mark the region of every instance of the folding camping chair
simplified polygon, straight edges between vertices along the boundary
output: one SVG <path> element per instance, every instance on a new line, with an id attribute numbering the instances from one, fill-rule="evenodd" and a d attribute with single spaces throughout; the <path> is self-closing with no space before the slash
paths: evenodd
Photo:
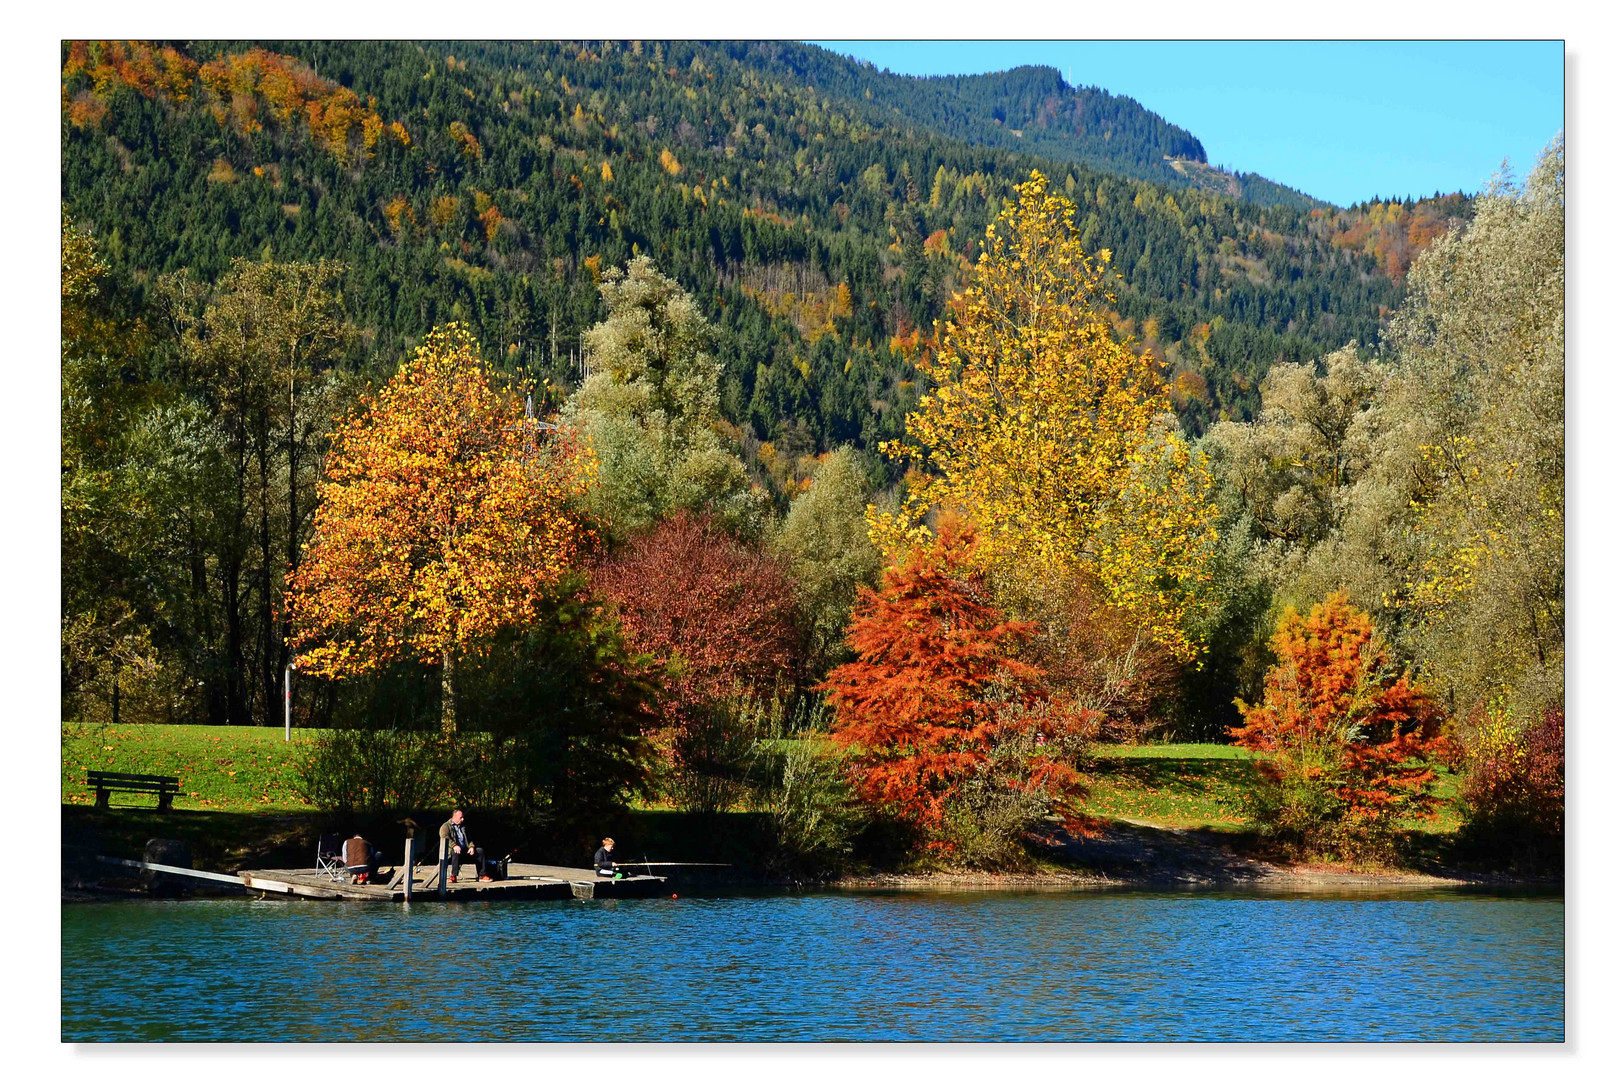
<path id="1" fill-rule="evenodd" d="M 334 882 L 341 882 L 345 880 L 345 864 L 343 854 L 343 837 L 335 834 L 323 834 L 318 841 L 316 856 L 316 867 L 317 871 Z"/>

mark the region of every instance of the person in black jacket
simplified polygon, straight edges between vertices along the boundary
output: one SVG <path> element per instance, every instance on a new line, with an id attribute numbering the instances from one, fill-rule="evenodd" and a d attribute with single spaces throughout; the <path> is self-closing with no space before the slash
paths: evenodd
<path id="1" fill-rule="evenodd" d="M 449 844 L 451 868 L 448 880 L 456 883 L 463 858 L 473 860 L 478 870 L 480 881 L 491 881 L 490 877 L 485 871 L 485 853 L 482 847 L 476 846 L 470 841 L 464 822 L 464 812 L 458 807 L 440 829 L 440 838 Z"/>
<path id="2" fill-rule="evenodd" d="M 597 876 L 612 877 L 616 872 L 616 863 L 611 859 L 615 841 L 611 838 L 604 838 L 594 857 L 595 868 Z"/>

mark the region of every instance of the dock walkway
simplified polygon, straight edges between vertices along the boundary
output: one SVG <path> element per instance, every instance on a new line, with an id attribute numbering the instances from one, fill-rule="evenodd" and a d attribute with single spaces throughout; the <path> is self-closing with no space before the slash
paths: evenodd
<path id="1" fill-rule="evenodd" d="M 664 894 L 667 878 L 643 874 L 614 879 L 597 877 L 593 869 L 512 862 L 506 880 L 479 882 L 474 869 L 465 866 L 458 882 L 446 884 L 445 899 L 453 901 L 473 900 L 486 901 L 651 897 Z M 309 898 L 388 902 L 405 899 L 403 879 L 389 884 L 397 868 L 384 865 L 368 884 L 339 881 L 316 869 L 242 870 L 238 874 L 247 888 L 266 894 L 282 894 Z M 413 901 L 431 901 L 440 899 L 437 863 L 416 866 L 411 885 Z"/>

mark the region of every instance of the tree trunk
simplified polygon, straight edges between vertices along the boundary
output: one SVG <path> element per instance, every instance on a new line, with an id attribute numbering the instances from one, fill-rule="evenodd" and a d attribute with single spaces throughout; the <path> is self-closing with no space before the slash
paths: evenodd
<path id="1" fill-rule="evenodd" d="M 447 648 L 443 656 L 441 690 L 441 730 L 446 735 L 453 735 L 457 732 L 456 705 L 454 682 L 455 659 L 453 649 Z"/>
<path id="2" fill-rule="evenodd" d="M 288 428 L 287 447 L 288 485 L 287 560 L 282 581 L 283 589 L 287 577 L 297 569 L 299 552 L 298 469 L 298 446 L 296 436 L 295 395 L 294 370 L 289 363 Z M 279 669 L 284 669 L 291 660 L 289 641 L 291 636 L 290 610 L 283 596 L 280 636 L 277 651 Z"/>
<path id="3" fill-rule="evenodd" d="M 190 600 L 193 638 L 200 648 L 201 658 L 197 668 L 202 675 L 207 724 L 224 724 L 227 715 L 225 701 L 215 670 L 214 659 L 218 644 L 215 638 L 210 608 L 206 554 L 196 532 L 195 522 L 188 518 L 187 545 L 187 556 L 191 577 Z"/>
<path id="4" fill-rule="evenodd" d="M 242 603 L 242 564 L 246 545 L 244 535 L 246 531 L 246 492 L 248 469 L 246 438 L 239 421 L 234 432 L 235 502 L 231 508 L 229 548 L 220 561 L 220 573 L 226 620 L 226 724 L 247 723 L 249 715 Z"/>
<path id="5" fill-rule="evenodd" d="M 270 515 L 271 488 L 269 454 L 269 424 L 267 418 L 260 432 L 258 451 L 259 482 L 260 614 L 259 638 L 261 642 L 260 673 L 264 711 L 261 723 L 267 725 L 273 722 L 274 703 L 279 697 L 274 601 L 275 597 L 273 550 Z"/>
<path id="6" fill-rule="evenodd" d="M 240 566 L 234 551 L 221 569 L 226 622 L 226 724 L 246 724 L 248 715 L 243 635 L 240 601 Z"/>

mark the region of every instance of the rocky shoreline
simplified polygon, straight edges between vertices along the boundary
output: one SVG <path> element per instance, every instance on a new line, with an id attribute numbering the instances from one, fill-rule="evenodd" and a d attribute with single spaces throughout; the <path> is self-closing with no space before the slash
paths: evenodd
<path id="1" fill-rule="evenodd" d="M 1127 821 L 1102 822 L 1093 835 L 1081 836 L 1060 833 L 1048 839 L 1051 861 L 1072 865 L 1075 869 L 1004 873 L 952 871 L 847 875 L 828 884 L 838 889 L 939 891 L 1016 890 L 1090 891 L 1115 889 L 1292 892 L 1366 890 L 1412 890 L 1473 887 L 1562 889 L 1562 878 L 1528 877 L 1494 871 L 1468 872 L 1448 868 L 1440 872 L 1318 864 L 1280 864 L 1259 859 L 1239 849 L 1244 837 L 1201 830 L 1180 830 Z"/>

